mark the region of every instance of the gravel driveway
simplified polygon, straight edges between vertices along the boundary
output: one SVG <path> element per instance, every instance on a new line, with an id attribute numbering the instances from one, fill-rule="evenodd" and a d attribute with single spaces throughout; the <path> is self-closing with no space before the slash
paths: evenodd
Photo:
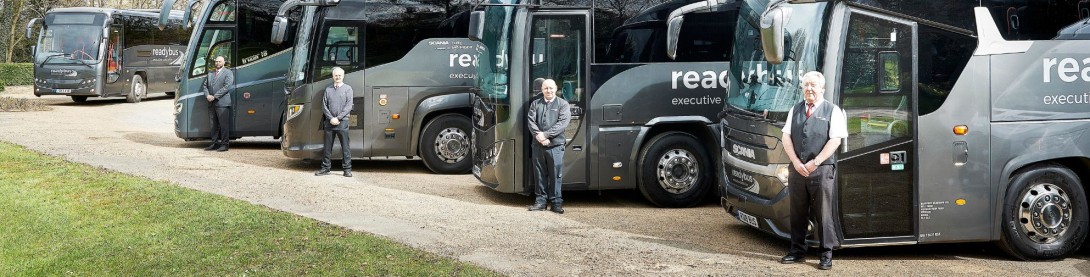
<path id="1" fill-rule="evenodd" d="M 525 211 L 531 197 L 498 193 L 479 184 L 471 175 L 433 175 L 417 160 L 355 160 L 355 178 L 311 175 L 318 163 L 283 158 L 277 141 L 270 138 L 247 138 L 232 143 L 231 151 L 222 153 L 202 151 L 205 142 L 185 142 L 173 135 L 172 98 L 159 95 L 138 104 L 125 103 L 123 99 L 91 100 L 86 103 L 74 103 L 67 97 L 41 97 L 55 110 L 43 112 L 0 112 L 0 139 L 73 161 L 177 184 L 181 186 L 222 195 L 365 232 L 377 234 L 423 250 L 473 263 L 510 275 L 824 275 L 1090 275 L 1087 251 L 1061 262 L 1016 262 L 988 243 L 978 243 L 864 248 L 838 250 L 833 271 L 815 270 L 816 257 L 806 265 L 779 265 L 778 259 L 786 250 L 787 243 L 755 230 L 727 216 L 713 198 L 699 207 L 684 209 L 661 209 L 650 206 L 634 191 L 566 192 L 566 215 Z M 33 98 L 27 87 L 11 87 L 0 96 Z"/>

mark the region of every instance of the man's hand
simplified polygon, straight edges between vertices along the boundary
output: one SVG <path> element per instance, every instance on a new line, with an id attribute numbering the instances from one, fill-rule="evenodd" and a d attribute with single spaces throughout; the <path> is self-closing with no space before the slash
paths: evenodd
<path id="1" fill-rule="evenodd" d="M 333 118 L 331 119 L 330 120 L 330 124 L 335 126 L 339 125 L 340 122 L 338 118 Z"/>
<path id="2" fill-rule="evenodd" d="M 544 146 L 548 146 L 550 142 L 544 133 L 539 132 L 535 134 L 535 140 L 540 144 Z"/>
<path id="3" fill-rule="evenodd" d="M 808 177 L 810 173 L 806 166 L 799 162 L 793 162 L 792 164 L 794 168 L 800 175 L 804 177 Z"/>
<path id="4" fill-rule="evenodd" d="M 807 162 L 804 166 L 807 172 L 815 172 L 818 166 L 818 165 L 814 160 L 810 160 L 812 161 Z"/>
<path id="5" fill-rule="evenodd" d="M 206 95 L 206 98 L 208 102 L 212 102 L 216 99 L 211 95 Z"/>

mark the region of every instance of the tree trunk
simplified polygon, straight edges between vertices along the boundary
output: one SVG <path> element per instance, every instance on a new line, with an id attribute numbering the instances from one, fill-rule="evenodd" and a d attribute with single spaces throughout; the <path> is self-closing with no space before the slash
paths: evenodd
<path id="1" fill-rule="evenodd" d="M 12 19 L 10 28 L 8 36 L 8 45 L 7 45 L 5 61 L 7 63 L 11 63 L 14 50 L 17 44 L 17 37 L 20 23 L 19 19 L 25 0 L 15 0 L 14 5 L 11 11 L 14 18 Z"/>

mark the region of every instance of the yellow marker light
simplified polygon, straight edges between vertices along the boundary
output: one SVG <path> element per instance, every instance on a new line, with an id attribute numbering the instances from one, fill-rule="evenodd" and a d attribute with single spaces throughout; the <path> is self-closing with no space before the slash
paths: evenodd
<path id="1" fill-rule="evenodd" d="M 250 109 L 252 110 L 247 110 L 247 114 L 251 114 L 251 115 L 256 113 L 255 110 L 254 110 Z"/>
<path id="2" fill-rule="evenodd" d="M 400 117 L 400 115 L 398 114 L 392 114 L 391 117 L 393 119 L 399 119 Z"/>
<path id="3" fill-rule="evenodd" d="M 385 131 L 388 132 L 392 132 L 396 129 L 390 128 L 386 128 Z"/>
<path id="4" fill-rule="evenodd" d="M 968 127 L 964 125 L 958 125 L 953 128 L 954 135 L 963 135 L 967 134 L 968 130 Z"/>
<path id="5" fill-rule="evenodd" d="M 614 181 L 620 181 L 621 179 L 621 177 L 619 176 L 613 176 L 612 179 Z"/>
<path id="6" fill-rule="evenodd" d="M 955 201 L 956 205 L 961 206 L 965 205 L 966 204 L 966 200 L 964 199 L 958 199 Z"/>

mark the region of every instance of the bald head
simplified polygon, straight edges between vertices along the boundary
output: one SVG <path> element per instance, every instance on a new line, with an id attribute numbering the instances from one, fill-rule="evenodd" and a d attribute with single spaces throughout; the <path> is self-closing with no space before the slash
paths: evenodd
<path id="1" fill-rule="evenodd" d="M 543 96 L 546 101 L 552 101 L 556 96 L 557 86 L 556 82 L 552 79 L 546 79 L 542 82 L 541 89 Z"/>
<path id="2" fill-rule="evenodd" d="M 220 69 L 222 69 L 225 65 L 225 58 L 222 56 L 217 56 L 215 59 L 215 66 L 217 70 Z"/>

